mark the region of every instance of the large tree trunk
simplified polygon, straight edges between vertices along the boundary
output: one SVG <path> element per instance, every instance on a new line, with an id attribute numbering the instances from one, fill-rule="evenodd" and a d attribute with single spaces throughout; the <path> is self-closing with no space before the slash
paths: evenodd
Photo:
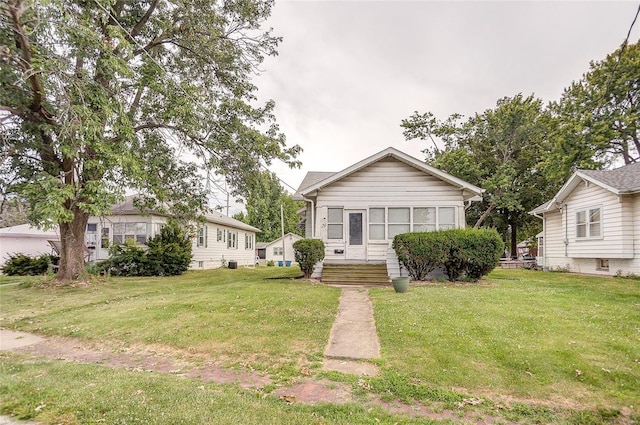
<path id="1" fill-rule="evenodd" d="M 75 208 L 73 212 L 74 216 L 71 222 L 59 224 L 61 243 L 60 262 L 57 279 L 61 281 L 68 281 L 80 279 L 85 277 L 85 266 L 84 262 L 85 254 L 85 231 L 89 215 Z"/>

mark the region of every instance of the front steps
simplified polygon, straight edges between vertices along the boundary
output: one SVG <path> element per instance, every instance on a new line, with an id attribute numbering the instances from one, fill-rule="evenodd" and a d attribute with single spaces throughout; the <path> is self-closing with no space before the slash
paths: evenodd
<path id="1" fill-rule="evenodd" d="M 322 275 L 321 282 L 328 284 L 353 285 L 388 285 L 390 281 L 387 269 L 386 264 L 382 263 L 360 263 L 356 264 L 340 263 L 336 263 L 324 262 L 322 270 Z"/>

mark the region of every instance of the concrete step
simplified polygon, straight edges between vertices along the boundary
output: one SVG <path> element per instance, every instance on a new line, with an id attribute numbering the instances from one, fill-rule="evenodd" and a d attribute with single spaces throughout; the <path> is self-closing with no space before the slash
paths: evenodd
<path id="1" fill-rule="evenodd" d="M 322 282 L 333 284 L 373 285 L 385 285 L 390 283 L 389 275 L 386 268 L 386 264 L 377 263 L 373 264 L 359 263 L 355 264 L 341 263 L 325 263 L 322 272 Z"/>

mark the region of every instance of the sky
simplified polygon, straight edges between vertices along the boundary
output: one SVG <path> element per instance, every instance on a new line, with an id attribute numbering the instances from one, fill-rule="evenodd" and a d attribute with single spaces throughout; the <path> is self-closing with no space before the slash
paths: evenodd
<path id="1" fill-rule="evenodd" d="M 433 113 L 441 120 L 457 112 L 467 117 L 494 108 L 498 99 L 520 93 L 526 96 L 532 94 L 546 102 L 559 99 L 564 89 L 588 71 L 590 61 L 603 59 L 618 48 L 626 37 L 640 1 L 529 1 L 308 1 L 276 0 L 265 28 L 272 27 L 274 35 L 283 37 L 276 57 L 268 57 L 261 67 L 262 73 L 254 79 L 261 102 L 272 98 L 276 102 L 275 115 L 289 146 L 296 144 L 302 147 L 302 168 L 292 170 L 278 161 L 269 166 L 287 185 L 297 188 L 308 171 L 339 171 L 390 146 L 423 160 L 426 141 L 405 141 L 400 122 L 416 111 Z M 629 41 L 635 44 L 640 38 L 639 21 L 633 28 Z"/>

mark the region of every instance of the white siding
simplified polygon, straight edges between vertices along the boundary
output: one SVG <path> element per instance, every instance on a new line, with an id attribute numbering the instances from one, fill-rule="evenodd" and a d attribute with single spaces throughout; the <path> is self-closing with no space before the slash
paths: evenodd
<path id="1" fill-rule="evenodd" d="M 640 195 L 626 195 L 620 197 L 594 184 L 587 186 L 582 184 L 565 200 L 567 212 L 567 216 L 557 211 L 544 214 L 545 224 L 544 234 L 545 240 L 545 266 L 552 269 L 563 268 L 573 272 L 608 275 L 623 274 L 640 274 Z M 575 212 L 592 207 L 602 207 L 602 238 L 582 240 L 576 239 Z M 599 270 L 599 259 L 608 260 L 609 270 Z M 565 255 L 564 239 L 568 242 Z"/>
<path id="2" fill-rule="evenodd" d="M 370 165 L 320 190 L 316 200 L 316 236 L 325 241 L 326 251 L 325 260 L 345 260 L 345 254 L 335 253 L 336 249 L 346 251 L 344 240 L 327 240 L 327 207 L 340 207 L 347 209 L 366 210 L 377 207 L 456 207 L 457 227 L 465 227 L 464 218 L 464 204 L 462 190 L 424 172 L 392 158 L 387 158 Z M 370 261 L 386 261 L 390 241 L 369 241 L 369 237 L 365 234 L 367 245 L 366 259 Z M 368 234 L 368 226 L 364 230 Z M 307 219 L 311 218 L 309 213 Z"/>
<path id="3" fill-rule="evenodd" d="M 224 263 L 228 264 L 229 261 L 236 261 L 239 266 L 249 266 L 255 264 L 255 233 L 214 223 L 206 222 L 207 232 L 207 241 L 206 246 L 197 246 L 197 237 L 193 242 L 192 250 L 193 254 L 191 268 L 197 269 L 199 268 L 208 269 L 221 267 Z M 233 232 L 237 233 L 237 244 L 235 248 L 228 248 L 228 232 Z M 252 236 L 253 240 L 252 248 L 245 248 L 246 235 Z M 217 230 L 219 229 L 225 233 L 223 237 L 219 242 L 217 239 Z"/>
<path id="4" fill-rule="evenodd" d="M 293 244 L 294 243 L 303 238 L 298 235 L 292 234 L 286 234 L 285 237 L 285 256 L 284 261 L 290 261 L 295 262 Z M 274 248 L 276 247 L 281 249 L 283 245 L 282 244 L 282 238 L 278 238 L 278 239 L 274 241 L 269 243 L 265 248 L 266 260 L 269 261 L 275 261 L 273 262 L 283 261 L 283 255 L 274 255 Z"/>
<path id="5" fill-rule="evenodd" d="M 580 184 L 565 201 L 567 212 L 568 256 L 574 258 L 633 258 L 633 237 L 631 215 L 632 206 L 628 200 L 622 199 L 609 191 L 593 184 L 586 185 Z M 596 207 L 601 207 L 602 237 L 591 239 L 580 239 L 576 237 L 576 212 Z"/>

